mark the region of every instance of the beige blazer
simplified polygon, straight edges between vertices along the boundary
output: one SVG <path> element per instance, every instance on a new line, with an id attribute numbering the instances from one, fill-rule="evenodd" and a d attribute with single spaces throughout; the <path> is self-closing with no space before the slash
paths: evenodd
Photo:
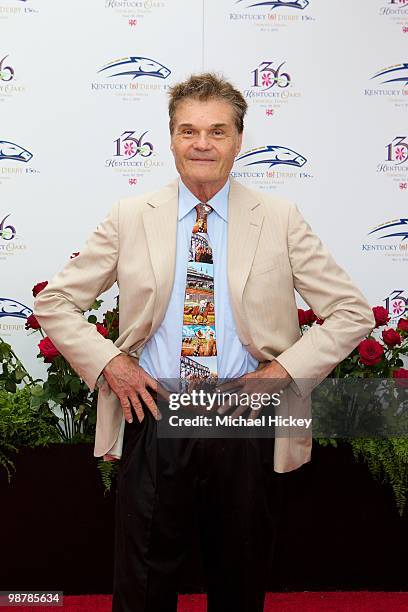
<path id="1" fill-rule="evenodd" d="M 289 389 L 288 402 L 298 403 L 294 410 L 303 410 L 309 400 L 310 393 L 374 326 L 372 311 L 364 297 L 334 260 L 291 201 L 250 190 L 231 178 L 229 202 L 227 270 L 232 309 L 239 338 L 250 353 L 261 362 L 277 358 L 294 380 Z M 115 203 L 105 220 L 97 227 L 78 256 L 67 263 L 35 300 L 34 312 L 42 327 L 60 351 L 92 390 L 105 365 L 122 351 L 138 358 L 145 343 L 155 332 L 163 320 L 171 293 L 175 268 L 178 180 L 156 192 L 123 199 Z M 123 411 L 115 394 L 104 384 L 99 394 L 94 454 L 107 460 L 121 456 L 124 425 Z M 111 287 L 117 281 L 120 292 L 120 316 L 119 339 L 114 343 L 102 337 L 83 315 L 99 295 Z M 289 472 L 309 461 L 311 454 L 311 438 L 285 436 L 275 440 L 275 472 Z M 325 323 L 300 336 L 295 289 Z"/>

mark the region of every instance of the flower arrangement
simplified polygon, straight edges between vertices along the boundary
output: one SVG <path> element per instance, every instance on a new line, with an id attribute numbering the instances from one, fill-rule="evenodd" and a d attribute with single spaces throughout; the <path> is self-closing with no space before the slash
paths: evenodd
<path id="1" fill-rule="evenodd" d="M 393 379 L 397 388 L 408 389 L 408 369 L 403 365 L 408 353 L 408 318 L 400 318 L 395 329 L 388 326 L 390 319 L 387 309 L 381 306 L 372 307 L 375 322 L 374 330 L 365 338 L 361 340 L 357 347 L 331 372 L 330 377 L 334 378 Z M 394 493 L 398 509 L 401 515 L 408 506 L 408 439 L 399 437 L 351 438 L 342 442 L 350 443 L 356 458 L 362 458 L 367 464 L 372 474 L 379 480 L 383 480 L 391 485 Z M 313 325 L 324 324 L 322 320 L 318 319 L 312 310 L 298 309 L 299 324 L 303 335 Z M 337 439 L 318 439 L 319 443 L 337 445 Z"/>
<path id="2" fill-rule="evenodd" d="M 62 413 L 63 427 L 59 427 L 62 442 L 93 441 L 96 419 L 97 391 L 91 392 L 87 386 L 57 349 L 50 338 L 45 335 L 35 315 L 30 315 L 26 321 L 26 329 L 41 336 L 38 346 L 39 350 L 38 358 L 43 359 L 44 363 L 49 364 L 47 371 L 47 379 L 42 386 L 37 386 L 33 392 L 32 407 L 50 402 L 59 407 Z M 113 310 L 105 312 L 102 321 L 98 321 L 96 314 L 102 304 L 102 300 L 96 300 L 89 310 L 87 318 L 88 322 L 95 325 L 98 332 L 104 337 L 115 341 L 118 336 L 119 317 L 117 304 Z M 33 288 L 32 293 L 35 298 L 47 285 L 48 281 L 38 282 Z M 72 258 L 79 253 L 73 253 Z"/>

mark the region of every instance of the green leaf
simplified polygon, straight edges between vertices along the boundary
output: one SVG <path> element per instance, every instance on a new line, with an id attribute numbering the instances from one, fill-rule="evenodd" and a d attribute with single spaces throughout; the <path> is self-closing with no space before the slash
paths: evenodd
<path id="1" fill-rule="evenodd" d="M 97 317 L 94 315 L 90 315 L 88 318 L 88 322 L 94 324 L 98 323 L 97 322 Z"/>
<path id="2" fill-rule="evenodd" d="M 13 393 L 15 393 L 17 389 L 15 382 L 9 379 L 5 381 L 5 389 L 10 392 Z"/>

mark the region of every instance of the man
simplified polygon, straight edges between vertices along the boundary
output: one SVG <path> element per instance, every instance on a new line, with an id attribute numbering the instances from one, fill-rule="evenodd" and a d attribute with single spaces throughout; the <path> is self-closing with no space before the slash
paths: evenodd
<path id="1" fill-rule="evenodd" d="M 100 377 L 95 447 L 95 456 L 120 459 L 116 513 L 116 549 L 113 606 L 114 612 L 175 612 L 177 604 L 177 576 L 194 527 L 199 530 L 208 582 L 208 611 L 258 612 L 262 610 L 274 535 L 276 501 L 273 472 L 292 472 L 310 460 L 311 438 L 241 439 L 158 439 L 156 431 L 158 379 L 221 378 L 275 380 L 300 404 L 375 324 L 368 303 L 311 230 L 293 203 L 245 188 L 230 177 L 230 170 L 241 147 L 246 101 L 230 83 L 211 74 L 201 74 L 171 88 L 169 105 L 171 146 L 180 179 L 154 193 L 119 201 L 81 250 L 36 298 L 35 314 L 48 335 L 92 390 Z M 120 288 L 120 335 L 115 345 L 102 337 L 82 316 L 97 297 L 117 281 Z M 214 303 L 214 325 L 209 329 L 193 320 L 183 326 L 184 305 L 195 291 Z M 325 322 L 300 337 L 294 288 Z M 192 339 L 210 331 L 214 344 L 211 356 L 196 356 L 189 346 Z M 209 255 L 209 263 L 194 262 L 197 240 Z"/>

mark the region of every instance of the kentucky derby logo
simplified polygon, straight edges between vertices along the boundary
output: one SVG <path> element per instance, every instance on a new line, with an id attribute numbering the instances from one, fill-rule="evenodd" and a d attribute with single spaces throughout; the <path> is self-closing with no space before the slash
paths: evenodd
<path id="1" fill-rule="evenodd" d="M 4 140 L 0 140 L 0 160 L 12 160 L 22 162 L 27 162 L 31 160 L 33 156 L 29 151 L 18 145 L 14 143 Z"/>
<path id="2" fill-rule="evenodd" d="M 8 298 L 0 298 L 0 318 L 9 317 L 25 319 L 33 313 L 32 309 L 21 303 L 15 300 Z"/>
<path id="3" fill-rule="evenodd" d="M 376 73 L 371 79 L 380 79 L 381 84 L 396 83 L 401 83 L 405 86 L 408 85 L 408 63 L 399 64 L 385 68 Z"/>
<path id="4" fill-rule="evenodd" d="M 0 61 L 0 81 L 7 82 L 11 81 L 14 77 L 15 72 L 13 68 L 9 65 L 10 64 L 6 65 L 5 61 L 9 55 L 5 55 Z"/>
<path id="5" fill-rule="evenodd" d="M 248 5 L 248 0 L 237 0 L 236 4 L 239 4 L 243 2 L 247 2 L 246 8 L 259 7 L 257 6 L 267 7 L 272 10 L 276 8 L 288 8 L 299 9 L 304 10 L 309 4 L 309 0 L 273 0 L 265 1 L 251 2 L 250 1 Z"/>
<path id="6" fill-rule="evenodd" d="M 285 147 L 274 145 L 268 145 L 266 146 L 251 150 L 239 156 L 236 160 L 238 162 L 244 162 L 244 166 L 261 166 L 266 165 L 270 168 L 279 165 L 295 166 L 299 168 L 303 166 L 306 163 L 307 159 L 295 151 Z"/>
<path id="7" fill-rule="evenodd" d="M 129 57 L 113 61 L 102 67 L 98 72 L 103 73 L 107 78 L 120 77 L 132 77 L 133 80 L 142 77 L 152 77 L 162 79 L 166 79 L 171 73 L 170 69 L 155 60 L 149 58 L 138 56 L 131 56 Z"/>
<path id="8" fill-rule="evenodd" d="M 394 220 L 385 223 L 377 227 L 370 231 L 368 235 L 376 234 L 374 237 L 380 240 L 388 238 L 399 238 L 403 241 L 408 240 L 408 218 L 402 218 Z"/>

